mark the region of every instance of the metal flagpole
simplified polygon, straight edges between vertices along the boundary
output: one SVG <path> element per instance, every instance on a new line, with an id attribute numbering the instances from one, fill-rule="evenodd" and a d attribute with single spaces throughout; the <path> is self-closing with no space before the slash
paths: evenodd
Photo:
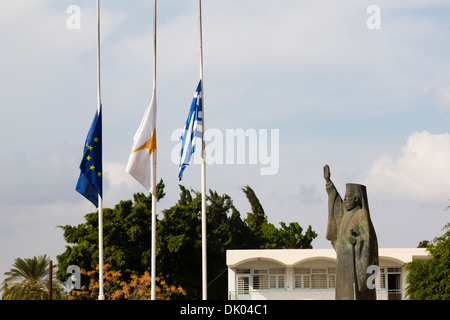
<path id="1" fill-rule="evenodd" d="M 153 160 L 150 164 L 151 167 L 150 170 L 152 181 L 153 190 L 151 190 L 152 196 L 152 202 L 151 239 L 151 300 L 155 300 L 156 298 L 155 282 L 156 274 L 156 149 L 153 152 Z M 153 17 L 153 94 L 155 95 L 154 99 L 156 99 L 156 25 L 156 0 L 154 0 Z"/>
<path id="2" fill-rule="evenodd" d="M 207 300 L 207 227 L 206 204 L 206 170 L 205 147 L 205 143 L 204 139 L 205 131 L 205 118 L 204 95 L 203 66 L 203 56 L 202 33 L 202 23 L 201 4 L 201 0 L 198 0 L 199 16 L 200 61 L 200 74 L 201 88 L 202 110 L 202 123 L 203 125 L 201 163 L 201 174 L 202 184 L 201 188 L 202 198 L 202 284 L 203 300 Z"/>
<path id="3" fill-rule="evenodd" d="M 98 196 L 98 217 L 99 225 L 98 223 L 99 233 L 99 291 L 98 300 L 104 300 L 103 275 L 103 209 L 102 198 L 100 194 Z M 98 113 L 100 113 L 101 105 L 100 67 L 100 0 L 97 0 L 97 87 L 98 109 Z"/>

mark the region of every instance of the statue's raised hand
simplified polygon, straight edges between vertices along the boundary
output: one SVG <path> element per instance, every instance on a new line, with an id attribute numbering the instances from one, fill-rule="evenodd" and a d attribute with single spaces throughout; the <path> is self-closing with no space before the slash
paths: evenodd
<path id="1" fill-rule="evenodd" d="M 327 165 L 325 165 L 324 168 L 324 180 L 325 178 L 326 182 L 330 182 L 331 181 L 330 179 L 331 175 L 329 166 Z"/>

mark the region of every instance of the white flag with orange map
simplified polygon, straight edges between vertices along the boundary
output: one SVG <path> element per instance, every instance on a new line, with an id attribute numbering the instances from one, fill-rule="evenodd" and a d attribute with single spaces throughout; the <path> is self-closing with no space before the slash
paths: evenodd
<path id="1" fill-rule="evenodd" d="M 131 153 L 127 164 L 126 171 L 138 181 L 155 196 L 156 194 L 156 100 L 155 91 L 154 89 L 150 104 L 146 110 L 140 125 L 133 139 L 133 144 Z"/>

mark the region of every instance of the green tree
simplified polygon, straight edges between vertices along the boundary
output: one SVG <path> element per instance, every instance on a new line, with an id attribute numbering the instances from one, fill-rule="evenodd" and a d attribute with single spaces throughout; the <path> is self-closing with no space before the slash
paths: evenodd
<path id="1" fill-rule="evenodd" d="M 50 258 L 46 255 L 39 255 L 38 257 L 28 258 L 16 258 L 10 271 L 4 273 L 7 277 L 2 283 L 2 300 L 47 300 L 49 292 L 49 264 Z M 61 299 L 64 295 L 64 291 L 62 285 L 52 278 L 52 299 Z M 55 269 L 54 265 L 51 270 Z"/>
<path id="2" fill-rule="evenodd" d="M 248 213 L 245 221 L 249 227 L 254 237 L 253 244 L 254 248 L 267 249 L 283 248 L 284 249 L 307 249 L 312 248 L 311 241 L 318 236 L 312 229 L 310 225 L 308 228 L 306 234 L 302 234 L 303 228 L 296 222 L 291 222 L 288 227 L 284 222 L 280 222 L 281 228 L 277 229 L 274 225 L 268 222 L 268 219 L 261 204 L 254 191 L 248 186 L 246 186 L 242 189 L 251 205 L 252 213 Z"/>
<path id="3" fill-rule="evenodd" d="M 158 223 L 157 271 L 165 275 L 167 280 L 182 287 L 187 291 L 186 299 L 198 299 L 201 295 L 202 273 L 202 260 L 201 193 L 190 191 L 180 185 L 180 199 L 176 205 L 164 211 L 164 217 Z M 206 209 L 207 223 L 207 272 L 209 285 L 208 290 L 208 297 L 214 299 L 226 299 L 227 276 L 226 255 L 226 250 L 240 248 L 252 248 L 252 242 L 251 231 L 241 218 L 240 214 L 233 204 L 232 200 L 227 194 L 221 195 L 214 191 L 209 190 Z"/>
<path id="4" fill-rule="evenodd" d="M 142 274 L 151 267 L 151 205 L 152 197 L 137 192 L 134 196 L 134 202 L 130 200 L 122 201 L 112 209 L 103 208 L 103 227 L 104 263 L 110 265 L 111 269 L 121 271 L 125 276 L 131 271 Z M 59 227 L 64 230 L 63 236 L 67 243 L 72 244 L 67 246 L 65 252 L 57 256 L 58 262 L 60 267 L 57 274 L 57 278 L 63 281 L 67 278 L 66 270 L 69 265 L 76 265 L 85 270 L 94 270 L 98 262 L 98 212 L 85 215 L 86 222 L 74 227 L 69 225 Z M 162 180 L 157 184 L 157 201 L 164 197 L 164 184 Z"/>
<path id="5" fill-rule="evenodd" d="M 420 241 L 417 247 L 418 248 L 427 248 L 427 247 L 429 243 L 429 241 L 427 240 L 423 240 L 421 241 Z"/>
<path id="6" fill-rule="evenodd" d="M 208 288 L 208 295 L 217 299 L 227 299 L 227 292 L 223 289 L 227 287 L 227 280 L 226 251 L 230 249 L 245 248 L 251 248 L 251 231 L 241 218 L 239 211 L 234 207 L 231 197 L 225 194 L 220 196 L 217 192 L 209 190 L 207 213 L 207 232 L 208 276 L 208 281 L 210 284 Z"/>
<path id="7" fill-rule="evenodd" d="M 190 191 L 180 185 L 181 192 L 179 202 L 169 209 L 163 211 L 163 218 L 158 222 L 157 235 L 157 247 L 156 251 L 157 261 L 157 273 L 163 274 L 167 281 L 175 285 L 179 285 L 185 289 L 189 299 L 193 299 L 198 293 L 198 284 L 201 283 L 201 213 L 201 196 L 198 192 L 193 198 Z"/>
<path id="8" fill-rule="evenodd" d="M 425 249 L 431 254 L 431 259 L 424 261 L 415 261 L 405 264 L 405 268 L 409 271 L 407 278 L 408 286 L 406 290 L 407 298 L 413 300 L 450 300 L 450 222 L 441 230 L 446 231 L 443 235 L 435 238 Z"/>
<path id="9" fill-rule="evenodd" d="M 291 222 L 288 227 L 284 222 L 280 222 L 281 227 L 278 231 L 279 235 L 279 241 L 278 246 L 279 248 L 294 249 L 311 249 L 312 247 L 311 243 L 313 239 L 317 237 L 317 233 L 315 233 L 309 225 L 305 235 L 302 234 L 303 228 L 296 222 Z"/>
<path id="10" fill-rule="evenodd" d="M 252 208 L 252 213 L 248 214 L 247 219 L 242 220 L 239 212 L 228 195 L 209 190 L 206 209 L 207 223 L 208 299 L 226 299 L 227 275 L 226 250 L 233 249 L 260 248 L 308 248 L 316 235 L 309 226 L 306 236 L 302 234 L 302 229 L 297 223 L 283 224 L 280 230 L 268 222 L 261 204 L 251 188 L 244 188 Z M 180 193 L 178 202 L 168 209 L 162 211 L 163 217 L 157 220 L 156 233 L 157 240 L 156 257 L 156 273 L 162 275 L 171 284 L 182 287 L 186 292 L 186 296 L 177 298 L 193 299 L 201 297 L 202 277 L 202 241 L 201 194 L 180 185 Z M 133 274 L 142 274 L 150 269 L 151 196 L 136 194 L 133 201 L 122 201 L 112 209 L 104 209 L 104 239 L 105 263 L 109 264 L 112 270 L 120 271 L 124 278 Z M 94 270 L 98 260 L 98 232 L 97 213 L 92 213 L 85 216 L 87 222 L 74 227 L 64 225 L 64 237 L 71 246 L 67 246 L 65 252 L 57 257 L 62 270 L 58 275 L 59 279 L 66 279 L 65 271 L 68 265 L 74 264 L 85 270 Z M 164 185 L 161 180 L 157 190 L 162 196 Z"/>
<path id="11" fill-rule="evenodd" d="M 261 204 L 254 191 L 248 185 L 240 189 L 245 193 L 245 194 L 251 206 L 252 213 L 248 213 L 248 216 L 250 216 L 254 222 L 255 227 L 259 227 L 263 224 L 267 222 L 267 217 Z"/>

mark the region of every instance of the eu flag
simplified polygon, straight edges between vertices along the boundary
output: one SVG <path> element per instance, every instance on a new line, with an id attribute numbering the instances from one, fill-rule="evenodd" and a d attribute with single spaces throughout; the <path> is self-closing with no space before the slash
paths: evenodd
<path id="1" fill-rule="evenodd" d="M 80 166 L 80 176 L 76 186 L 76 190 L 90 201 L 98 208 L 98 195 L 102 196 L 102 126 L 101 105 L 100 107 L 100 111 L 96 113 L 90 129 L 87 136 L 84 148 L 83 157 Z"/>

